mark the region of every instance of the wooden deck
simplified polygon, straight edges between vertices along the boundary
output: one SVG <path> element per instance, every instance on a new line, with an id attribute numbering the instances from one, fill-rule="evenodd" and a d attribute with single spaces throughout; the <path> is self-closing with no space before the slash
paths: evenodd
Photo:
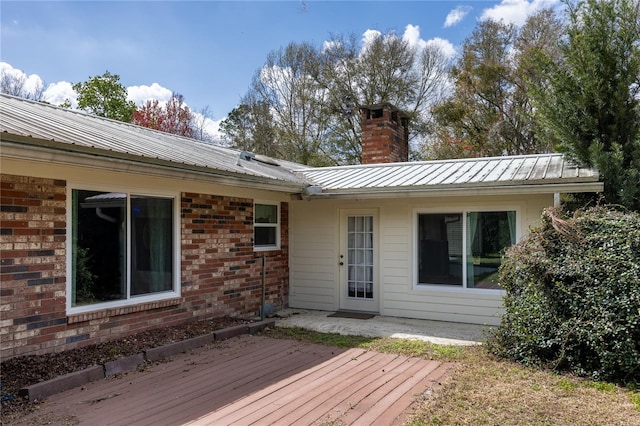
<path id="1" fill-rule="evenodd" d="M 254 336 L 242 336 L 174 357 L 171 362 L 155 365 L 142 372 L 133 372 L 120 377 L 91 383 L 82 389 L 75 389 L 50 397 L 36 413 L 23 419 L 25 424 L 174 425 L 291 425 L 336 424 L 384 425 L 401 424 L 411 412 L 413 402 L 427 390 L 436 387 L 449 368 L 437 362 L 355 349 L 346 349 Z"/>

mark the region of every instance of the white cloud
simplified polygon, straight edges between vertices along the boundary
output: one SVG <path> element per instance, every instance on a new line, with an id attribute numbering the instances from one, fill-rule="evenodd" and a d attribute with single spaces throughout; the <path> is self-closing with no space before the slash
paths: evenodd
<path id="1" fill-rule="evenodd" d="M 412 47 L 416 47 L 422 49 L 426 45 L 426 41 L 420 38 L 420 30 L 419 26 L 415 26 L 409 23 L 405 28 L 402 38 Z"/>
<path id="2" fill-rule="evenodd" d="M 457 52 L 453 44 L 448 40 L 436 37 L 427 41 L 427 46 L 436 46 L 443 52 L 445 56 L 449 59 L 453 58 L 457 53 Z"/>
<path id="3" fill-rule="evenodd" d="M 340 47 L 341 47 L 341 43 L 337 41 L 331 40 L 333 41 L 324 41 L 323 43 L 322 50 L 323 54 L 325 52 L 331 51 Z"/>
<path id="4" fill-rule="evenodd" d="M 44 92 L 43 96 L 43 100 L 57 106 L 63 103 L 67 100 L 70 101 L 73 109 L 77 109 L 77 96 L 76 92 L 72 89 L 72 83 L 64 81 L 53 83 L 49 84 L 49 85 Z"/>
<path id="5" fill-rule="evenodd" d="M 41 91 L 45 84 L 38 74 L 31 74 L 29 75 L 5 62 L 0 62 L 0 73 L 10 75 L 16 80 L 14 81 L 19 81 L 23 83 L 22 91 L 23 93 L 34 94 Z"/>
<path id="6" fill-rule="evenodd" d="M 127 99 L 133 101 L 138 105 L 142 105 L 148 100 L 157 100 L 161 103 L 167 102 L 171 99 L 173 92 L 170 90 L 154 82 L 149 86 L 145 85 L 135 86 L 131 86 L 127 88 Z"/>
<path id="7" fill-rule="evenodd" d="M 518 26 L 522 26 L 530 15 L 544 8 L 553 8 L 560 5 L 560 0 L 502 0 L 500 4 L 483 11 L 480 18 L 482 20 L 488 20 L 503 21 L 507 23 L 512 23 Z"/>
<path id="8" fill-rule="evenodd" d="M 204 123 L 203 128 L 206 134 L 210 136 L 213 140 L 218 141 L 222 140 L 222 135 L 219 129 L 220 125 L 224 118 L 216 120 L 209 118 L 204 118 Z M 195 112 L 193 113 L 197 116 L 197 120 L 201 120 L 203 116 L 199 113 Z"/>
<path id="9" fill-rule="evenodd" d="M 362 50 L 365 51 L 374 40 L 382 35 L 381 31 L 367 29 L 363 34 L 362 39 Z"/>
<path id="10" fill-rule="evenodd" d="M 445 20 L 444 26 L 445 28 L 453 26 L 461 22 L 472 9 L 472 6 L 459 6 L 454 9 L 450 11 Z"/>
<path id="11" fill-rule="evenodd" d="M 457 54 L 456 50 L 452 43 L 445 39 L 437 37 L 427 40 L 420 38 L 420 27 L 409 24 L 406 27 L 402 37 L 410 46 L 415 47 L 421 50 L 429 46 L 434 46 L 439 48 L 444 53 L 447 58 L 451 58 Z"/>

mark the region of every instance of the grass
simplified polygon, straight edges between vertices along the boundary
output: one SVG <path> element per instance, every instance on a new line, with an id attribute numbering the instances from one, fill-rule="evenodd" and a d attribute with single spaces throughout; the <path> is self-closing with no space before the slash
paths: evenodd
<path id="1" fill-rule="evenodd" d="M 487 353 L 483 346 L 459 346 L 437 345 L 427 342 L 387 338 L 371 338 L 321 333 L 295 328 L 277 328 L 266 333 L 272 337 L 292 339 L 347 348 L 354 347 L 377 351 L 438 360 L 453 363 L 455 371 L 445 384 L 433 395 L 418 397 L 417 402 L 417 411 L 408 424 L 415 426 L 424 425 L 608 425 L 640 425 L 640 390 L 628 389 L 609 383 L 592 381 L 571 375 L 531 368 L 497 358 Z"/>

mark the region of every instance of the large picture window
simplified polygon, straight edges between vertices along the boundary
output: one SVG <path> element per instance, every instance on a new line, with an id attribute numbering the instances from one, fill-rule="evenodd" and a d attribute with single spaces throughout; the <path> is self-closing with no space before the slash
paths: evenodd
<path id="1" fill-rule="evenodd" d="M 123 192 L 108 192 L 74 189 L 72 193 L 72 230 L 71 307 L 78 307 L 116 301 L 122 301 L 143 296 L 175 291 L 175 245 L 174 198 L 140 195 Z"/>
<path id="2" fill-rule="evenodd" d="M 265 203 L 254 203 L 254 250 L 266 250 L 279 248 L 279 232 L 280 228 L 279 223 L 279 213 L 277 204 Z"/>
<path id="3" fill-rule="evenodd" d="M 468 212 L 442 213 L 419 213 L 417 219 L 417 274 L 418 284 L 429 284 L 470 288 L 500 289 L 497 277 L 501 259 L 506 249 L 516 242 L 516 211 L 488 211 L 478 212 L 470 211 Z"/>

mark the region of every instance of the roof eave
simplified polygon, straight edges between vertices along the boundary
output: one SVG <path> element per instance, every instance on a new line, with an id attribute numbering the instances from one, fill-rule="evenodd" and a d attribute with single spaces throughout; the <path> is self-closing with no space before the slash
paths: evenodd
<path id="1" fill-rule="evenodd" d="M 44 161 L 52 163 L 67 165 L 79 165 L 111 170 L 117 170 L 130 172 L 134 171 L 143 174 L 161 177 L 207 181 L 214 179 L 216 183 L 238 187 L 248 187 L 288 193 L 300 193 L 308 184 L 238 173 L 230 171 L 214 169 L 193 165 L 143 157 L 117 152 L 60 143 L 53 141 L 39 140 L 24 136 L 2 133 L 0 137 L 2 144 L 2 157 L 36 161 Z"/>
<path id="2" fill-rule="evenodd" d="M 307 200 L 322 199 L 365 199 L 398 198 L 436 197 L 447 196 L 471 196 L 504 195 L 543 194 L 566 193 L 595 193 L 602 192 L 604 188 L 603 183 L 598 181 L 543 183 L 529 184 L 506 185 L 446 186 L 414 188 L 409 187 L 399 188 L 364 188 L 341 190 L 324 190 L 318 193 L 307 194 L 303 197 Z"/>

